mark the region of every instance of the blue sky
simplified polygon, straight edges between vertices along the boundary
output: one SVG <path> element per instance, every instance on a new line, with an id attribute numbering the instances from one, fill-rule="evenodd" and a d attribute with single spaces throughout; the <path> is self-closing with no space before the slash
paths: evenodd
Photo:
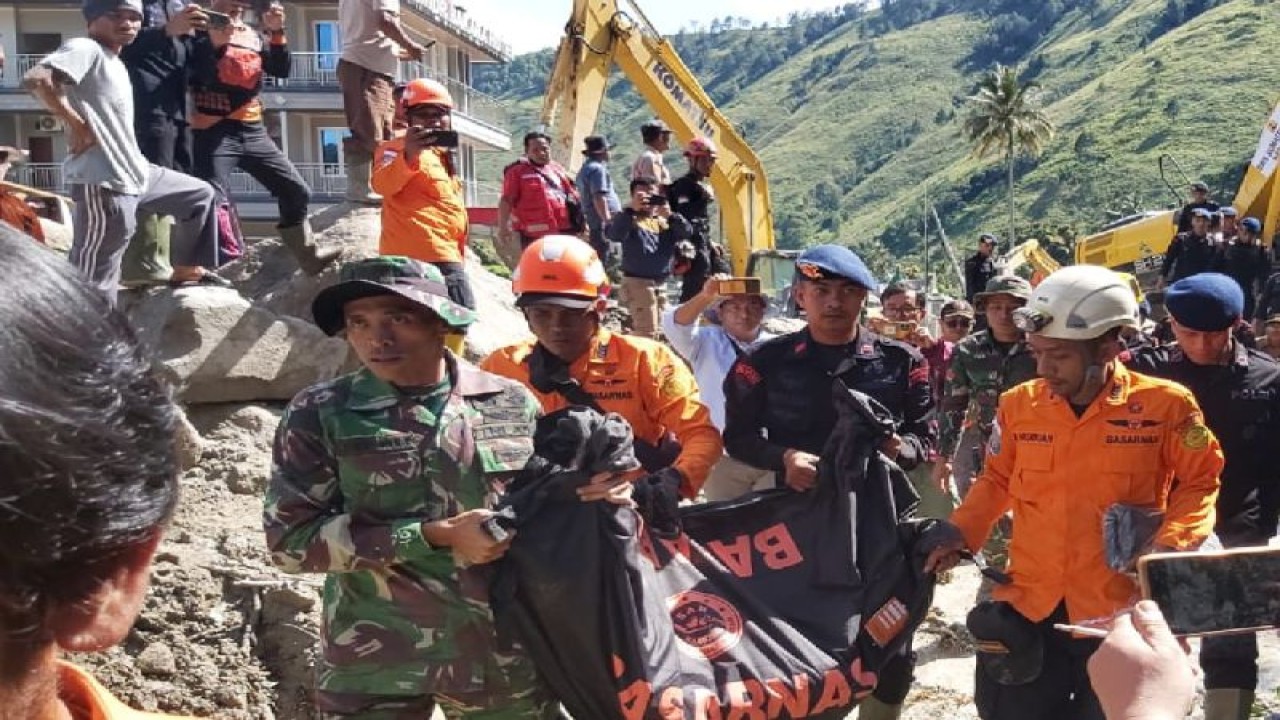
<path id="1" fill-rule="evenodd" d="M 503 35 L 518 54 L 556 45 L 572 7 L 572 0 L 453 0 L 487 26 Z M 636 0 L 636 4 L 662 33 L 673 33 L 693 21 L 703 23 L 730 15 L 750 18 L 755 21 L 773 21 L 796 11 L 830 9 L 844 4 L 847 0 Z"/>

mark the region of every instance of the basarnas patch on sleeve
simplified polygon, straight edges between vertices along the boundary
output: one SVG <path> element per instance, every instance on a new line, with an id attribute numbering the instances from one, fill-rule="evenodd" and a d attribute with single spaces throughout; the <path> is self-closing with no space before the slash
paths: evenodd
<path id="1" fill-rule="evenodd" d="M 381 165 L 384 166 L 391 164 L 396 159 L 400 152 L 394 149 L 389 148 L 385 150 L 384 149 L 381 160 Z"/>
<path id="2" fill-rule="evenodd" d="M 683 372 L 672 365 L 668 365 L 659 372 L 659 381 L 660 395 L 667 398 L 682 397 L 693 394 L 695 386 L 689 373 Z"/>
<path id="3" fill-rule="evenodd" d="M 1198 421 L 1194 421 L 1187 424 L 1181 431 L 1181 442 L 1184 448 L 1194 451 L 1201 451 L 1208 447 L 1211 435 L 1209 429 Z"/>

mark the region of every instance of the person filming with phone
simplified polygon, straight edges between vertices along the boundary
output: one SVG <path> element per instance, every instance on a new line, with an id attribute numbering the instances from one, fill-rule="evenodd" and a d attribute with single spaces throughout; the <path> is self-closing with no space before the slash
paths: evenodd
<path id="1" fill-rule="evenodd" d="M 632 335 L 653 339 L 657 332 L 660 313 L 665 302 L 663 287 L 671 274 L 677 243 L 691 237 L 692 229 L 688 221 L 681 215 L 672 211 L 655 177 L 642 176 L 630 180 L 631 204 L 620 213 L 615 214 L 606 231 L 607 238 L 622 245 L 622 282 L 623 302 L 632 317 Z"/>
<path id="2" fill-rule="evenodd" d="M 205 12 L 207 29 L 196 33 L 191 56 L 194 152 L 194 174 L 216 186 L 224 198 L 230 201 L 230 181 L 233 170 L 239 168 L 261 183 L 277 200 L 279 215 L 277 229 L 281 240 L 304 272 L 315 276 L 342 254 L 340 248 L 317 249 L 309 219 L 310 189 L 288 157 L 269 136 L 264 121 L 265 108 L 260 97 L 265 77 L 288 78 L 291 66 L 283 6 L 273 2 L 260 16 L 260 28 L 251 28 L 245 21 L 244 12 L 251 3 L 246 0 L 213 0 Z"/>
<path id="3" fill-rule="evenodd" d="M 1041 283 L 1013 316 L 1036 358 L 1038 377 L 1014 387 L 1001 396 L 982 472 L 953 516 L 926 531 L 917 546 L 928 573 L 949 569 L 967 552 L 981 549 L 996 521 L 1011 509 L 1013 516 L 1007 571 L 1010 580 L 970 612 L 967 623 L 978 644 L 974 700 L 982 720 L 1022 720 L 1033 707 L 1038 717 L 1072 720 L 1104 720 L 1103 709 L 1089 682 L 1085 666 L 1100 644 L 1097 638 L 1075 636 L 1053 626 L 1110 617 L 1129 607 L 1140 591 L 1132 576 L 1108 561 L 1104 516 L 1116 506 L 1133 506 L 1153 514 L 1152 550 L 1196 550 L 1212 533 L 1224 454 L 1190 391 L 1174 382 L 1132 372 L 1119 362 L 1121 329 L 1138 325 L 1138 301 L 1125 280 L 1106 268 L 1078 264 L 1058 270 Z"/>
<path id="4" fill-rule="evenodd" d="M 704 403 L 710 411 L 712 422 L 723 432 L 725 420 L 724 380 L 733 364 L 760 344 L 776 336 L 762 329 L 768 301 L 759 292 L 759 280 L 754 278 L 734 278 L 718 273 L 706 280 L 700 293 L 681 305 L 664 313 L 662 319 L 664 333 L 668 341 L 691 365 Z M 729 500 L 754 491 L 776 487 L 773 471 L 754 467 L 725 455 L 713 468 L 702 492 L 709 501 Z M 708 324 L 699 324 L 699 318 L 705 318 Z"/>
<path id="5" fill-rule="evenodd" d="M 452 127 L 453 99 L 447 88 L 438 81 L 422 78 L 407 82 L 400 103 L 408 127 L 403 135 L 382 143 L 375 154 L 372 188 L 384 198 L 379 249 L 382 254 L 407 256 L 434 265 L 443 275 L 451 299 L 460 306 L 475 310 L 475 301 L 464 267 L 469 224 L 456 157 L 458 135 Z M 452 334 L 448 342 L 451 350 L 460 355 L 463 346 L 461 334 Z"/>

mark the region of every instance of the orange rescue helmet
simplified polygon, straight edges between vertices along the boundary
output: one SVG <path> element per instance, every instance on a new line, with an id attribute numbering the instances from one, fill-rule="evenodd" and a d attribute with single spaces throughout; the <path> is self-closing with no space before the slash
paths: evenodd
<path id="1" fill-rule="evenodd" d="M 717 154 L 717 149 L 715 145 L 709 138 L 701 137 L 695 137 L 687 143 L 683 154 L 687 157 L 715 157 Z"/>
<path id="2" fill-rule="evenodd" d="M 512 278 L 513 291 L 518 295 L 516 306 L 522 307 L 543 303 L 584 309 L 609 293 L 609 282 L 603 265 L 594 249 L 587 243 L 576 237 L 565 235 L 549 235 L 532 242 L 523 252 Z"/>
<path id="3" fill-rule="evenodd" d="M 453 109 L 454 101 L 445 85 L 435 80 L 424 78 L 420 78 L 408 82 L 405 86 L 401 100 L 402 107 L 406 109 L 422 105 L 435 105 Z"/>

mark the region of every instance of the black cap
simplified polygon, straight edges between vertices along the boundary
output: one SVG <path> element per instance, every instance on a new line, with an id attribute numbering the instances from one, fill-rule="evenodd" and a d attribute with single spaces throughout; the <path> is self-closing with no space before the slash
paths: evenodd
<path id="1" fill-rule="evenodd" d="M 672 130 L 661 120 L 656 119 L 646 122 L 641 125 L 641 129 L 642 139 L 647 143 L 652 142 L 665 134 L 671 134 Z"/>
<path id="2" fill-rule="evenodd" d="M 594 135 L 592 136 L 587 136 L 584 140 L 585 149 L 583 151 L 583 155 L 590 155 L 604 152 L 613 148 L 613 144 L 609 142 L 605 136 Z"/>

